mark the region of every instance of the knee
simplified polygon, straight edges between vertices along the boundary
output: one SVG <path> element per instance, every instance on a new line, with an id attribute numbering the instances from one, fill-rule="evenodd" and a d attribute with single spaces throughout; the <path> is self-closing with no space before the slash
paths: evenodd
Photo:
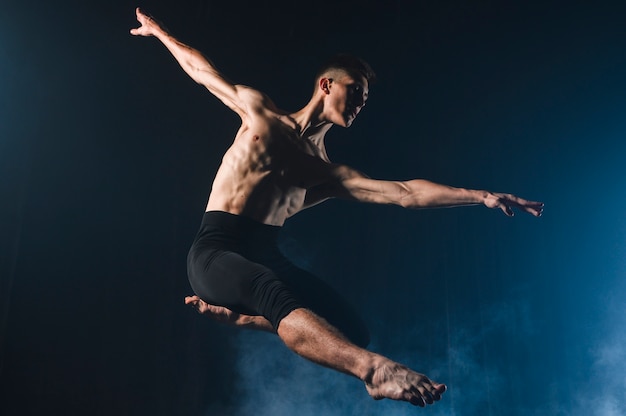
<path id="1" fill-rule="evenodd" d="M 301 345 L 307 342 L 310 337 L 312 329 L 317 326 L 315 320 L 316 317 L 309 311 L 303 308 L 299 308 L 292 311 L 278 321 L 276 328 L 276 332 L 286 346 L 295 351 L 299 351 Z"/>

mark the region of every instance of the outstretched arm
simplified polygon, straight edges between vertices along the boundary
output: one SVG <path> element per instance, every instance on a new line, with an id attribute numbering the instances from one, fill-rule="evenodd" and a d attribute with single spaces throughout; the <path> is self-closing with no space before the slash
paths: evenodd
<path id="1" fill-rule="evenodd" d="M 421 179 L 405 181 L 388 181 L 371 179 L 349 167 L 340 165 L 328 165 L 332 179 L 328 182 L 319 185 L 308 190 L 305 205 L 312 205 L 325 199 L 334 197 L 381 204 L 393 204 L 412 209 L 448 207 L 482 204 L 489 208 L 499 208 L 508 216 L 514 216 L 513 208 L 519 209 L 537 217 L 542 215 L 544 203 L 531 201 L 509 194 L 452 187 Z"/>
<path id="2" fill-rule="evenodd" d="M 242 92 L 247 91 L 252 92 L 249 88 L 234 84 L 227 80 L 201 52 L 181 42 L 168 33 L 158 22 L 137 8 L 136 15 L 141 26 L 130 30 L 131 34 L 137 36 L 153 36 L 160 40 L 178 62 L 183 69 L 192 79 L 206 88 L 226 105 L 241 116 L 245 114 L 246 107 Z"/>

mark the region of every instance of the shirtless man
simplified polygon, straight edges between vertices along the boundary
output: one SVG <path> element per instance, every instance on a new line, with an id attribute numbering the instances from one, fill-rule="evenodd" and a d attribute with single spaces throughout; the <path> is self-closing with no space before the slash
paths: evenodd
<path id="1" fill-rule="evenodd" d="M 294 266 L 280 254 L 276 246 L 276 236 L 285 220 L 305 208 L 335 197 L 380 204 L 393 204 L 412 209 L 482 204 L 490 208 L 500 208 L 508 217 L 513 215 L 512 206 L 539 217 L 544 205 L 507 194 L 450 187 L 424 180 L 396 181 L 373 180 L 347 166 L 331 163 L 325 151 L 324 136 L 333 125 L 349 127 L 366 103 L 369 85 L 374 75 L 366 63 L 354 57 L 338 56 L 319 71 L 311 100 L 301 109 L 292 113 L 280 110 L 266 95 L 252 88 L 230 82 L 198 51 L 180 42 L 138 8 L 135 12 L 141 27 L 131 30 L 132 35 L 155 36 L 170 52 L 188 75 L 240 116 L 242 124 L 224 157 L 214 180 L 202 224 L 188 256 L 188 278 L 196 296 L 187 297 L 185 301 L 215 319 L 237 325 L 276 333 L 291 350 L 314 362 L 359 378 L 373 398 L 403 400 L 422 407 L 439 400 L 447 387 L 390 359 L 364 349 L 369 339 L 364 324 L 343 299 L 322 281 Z"/>

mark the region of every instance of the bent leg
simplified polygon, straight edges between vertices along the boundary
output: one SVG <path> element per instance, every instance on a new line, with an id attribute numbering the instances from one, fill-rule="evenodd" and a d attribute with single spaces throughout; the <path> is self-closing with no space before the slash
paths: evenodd
<path id="1" fill-rule="evenodd" d="M 195 253 L 189 257 L 188 266 L 189 283 L 196 294 L 204 303 L 203 304 L 191 298 L 185 302 L 197 307 L 202 307 L 204 313 L 208 314 L 218 320 L 242 325 L 242 319 L 247 323 L 253 325 L 260 322 L 263 329 L 268 330 L 267 323 L 251 317 L 261 315 L 270 323 L 272 328 L 277 328 L 281 319 L 294 309 L 303 307 L 302 303 L 292 293 L 284 282 L 277 278 L 273 271 L 262 265 L 251 261 L 237 253 L 218 249 L 206 249 Z"/>
<path id="2" fill-rule="evenodd" d="M 273 326 L 265 317 L 258 315 L 248 315 L 239 313 L 222 306 L 208 304 L 196 295 L 185 297 L 185 304 L 190 305 L 200 313 L 217 321 L 245 328 L 259 330 L 274 333 L 276 332 Z"/>
<path id="3" fill-rule="evenodd" d="M 300 308 L 292 311 L 282 319 L 276 331 L 287 347 L 307 359 L 316 363 L 354 376 L 363 381 L 369 394 L 375 399 L 390 398 L 388 399 L 407 401 L 414 405 L 424 406 L 440 399 L 442 394 L 446 389 L 445 385 L 434 382 L 424 375 L 414 371 L 381 355 L 370 352 L 351 343 L 335 328 L 309 310 Z"/>
<path id="4" fill-rule="evenodd" d="M 295 309 L 301 307 L 306 308 L 321 316 L 340 331 L 355 344 L 364 347 L 369 343 L 369 332 L 364 322 L 343 297 L 327 284 L 310 273 L 296 267 L 284 257 L 279 255 L 268 258 L 260 258 L 261 264 L 250 260 L 238 253 L 216 249 L 207 248 L 200 250 L 192 250 L 188 259 L 188 273 L 190 283 L 197 297 L 188 297 L 185 302 L 194 307 L 201 313 L 218 321 L 249 328 L 274 332 L 282 318 Z"/>

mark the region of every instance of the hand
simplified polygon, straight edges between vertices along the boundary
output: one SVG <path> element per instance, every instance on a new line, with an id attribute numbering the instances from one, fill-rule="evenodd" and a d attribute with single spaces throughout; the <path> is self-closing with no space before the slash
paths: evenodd
<path id="1" fill-rule="evenodd" d="M 512 217 L 514 214 L 512 207 L 522 210 L 536 217 L 542 216 L 544 204 L 541 202 L 529 201 L 510 194 L 496 193 L 488 192 L 483 203 L 489 208 L 500 208 L 507 216 Z"/>
<path id="2" fill-rule="evenodd" d="M 142 25 L 138 28 L 131 29 L 130 32 L 132 35 L 139 36 L 155 36 L 159 32 L 163 32 L 164 30 L 153 18 L 145 14 L 137 6 L 136 11 L 137 20 Z"/>

